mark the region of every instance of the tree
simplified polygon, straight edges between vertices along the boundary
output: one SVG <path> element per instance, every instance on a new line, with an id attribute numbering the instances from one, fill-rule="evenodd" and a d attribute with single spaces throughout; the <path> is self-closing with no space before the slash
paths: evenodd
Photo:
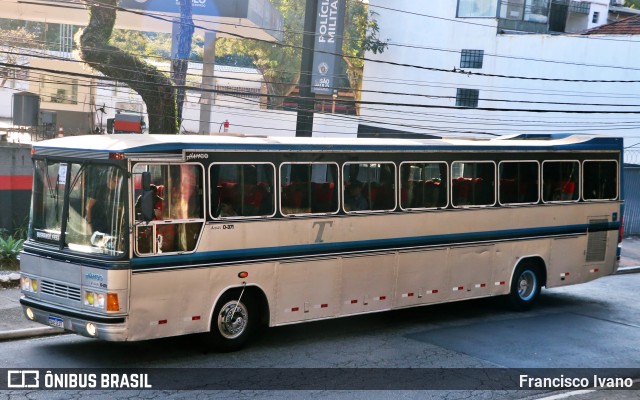
<path id="1" fill-rule="evenodd" d="M 243 39 L 219 39 L 216 48 L 216 58 L 228 57 L 231 55 L 251 57 L 256 68 L 262 73 L 267 84 L 268 94 L 277 96 L 270 99 L 272 105 L 276 106 L 281 105 L 284 96 L 289 95 L 299 81 L 303 25 L 306 0 L 270 0 L 273 4 L 283 15 L 284 23 L 283 46 L 275 44 Z M 349 84 L 358 97 L 362 79 L 363 57 L 365 51 L 370 50 L 376 53 L 384 51 L 388 43 L 379 40 L 379 28 L 376 22 L 374 13 L 368 13 L 368 4 L 360 1 L 347 1 L 343 47 L 345 66 L 342 74 L 348 77 Z"/>
<path id="2" fill-rule="evenodd" d="M 190 58 L 194 28 L 192 13 L 192 0 L 180 0 L 180 27 L 177 48 L 177 54 L 172 60 L 172 78 L 177 88 L 177 113 L 178 127 L 182 122 L 182 114 L 186 91 L 185 89 L 189 58 Z"/>
<path id="3" fill-rule="evenodd" d="M 271 100 L 273 106 L 280 106 L 283 101 L 283 96 L 289 95 L 299 80 L 300 70 L 301 51 L 294 47 L 280 46 L 274 43 L 270 43 L 248 39 L 239 39 L 221 38 L 216 41 L 216 58 L 234 55 L 241 57 L 246 56 L 251 58 L 255 67 L 261 72 L 267 84 L 267 93 L 274 96 Z M 298 0 L 272 0 L 273 5 L 282 13 L 284 22 L 283 29 L 283 43 L 298 47 L 302 45 L 303 18 L 304 12 L 304 1 Z"/>
<path id="4" fill-rule="evenodd" d="M 26 64 L 26 60 L 21 60 L 25 48 L 34 48 L 38 47 L 35 34 L 28 31 L 21 27 L 16 29 L 0 29 L 0 62 L 8 65 L 0 67 L 0 87 L 4 87 L 8 81 L 19 77 L 25 73 L 25 69 L 19 68 L 21 65 Z"/>
<path id="5" fill-rule="evenodd" d="M 103 0 L 99 4 L 83 0 L 89 12 L 89 22 L 86 28 L 80 33 L 78 46 L 81 59 L 90 66 L 107 76 L 125 83 L 140 95 L 146 105 L 149 118 L 149 133 L 173 134 L 178 133 L 176 99 L 176 94 L 171 80 L 158 69 L 134 55 L 108 43 L 112 35 L 116 17 L 116 9 L 120 0 Z"/>
<path id="6" fill-rule="evenodd" d="M 625 0 L 625 6 L 636 9 L 640 9 L 640 0 Z"/>
<path id="7" fill-rule="evenodd" d="M 350 22 L 345 24 L 343 47 L 344 60 L 347 66 L 346 72 L 350 86 L 356 92 L 356 100 L 360 100 L 364 62 L 363 58 L 366 51 L 371 51 L 375 54 L 383 52 L 388 45 L 388 40 L 384 41 L 380 40 L 379 31 L 379 27 L 375 18 L 377 14 L 372 11 L 368 11 L 368 4 L 361 2 L 347 1 L 346 19 Z"/>

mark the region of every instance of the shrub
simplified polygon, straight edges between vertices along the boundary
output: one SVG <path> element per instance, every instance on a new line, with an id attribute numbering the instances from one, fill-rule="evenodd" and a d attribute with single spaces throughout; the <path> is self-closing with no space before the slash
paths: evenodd
<path id="1" fill-rule="evenodd" d="M 16 239 L 12 236 L 8 236 L 4 238 L 0 236 L 0 261 L 11 261 L 16 260 L 17 256 L 21 250 L 25 239 Z"/>

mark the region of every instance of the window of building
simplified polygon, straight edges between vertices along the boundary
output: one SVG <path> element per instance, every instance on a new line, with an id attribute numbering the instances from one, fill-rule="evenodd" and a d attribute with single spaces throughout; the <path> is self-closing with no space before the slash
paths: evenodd
<path id="1" fill-rule="evenodd" d="M 447 163 L 433 163 L 403 162 L 400 167 L 400 205 L 402 209 L 444 208 L 447 204 L 447 185 L 448 181 L 447 176 Z"/>
<path id="2" fill-rule="evenodd" d="M 613 160 L 607 160 L 605 161 L 585 161 L 583 165 L 583 198 L 586 200 L 615 200 L 618 196 L 618 163 Z"/>
<path id="3" fill-rule="evenodd" d="M 573 13 L 585 14 L 587 15 L 590 13 L 591 3 L 586 1 L 571 1 L 569 7 L 569 11 Z"/>
<path id="4" fill-rule="evenodd" d="M 577 201 L 579 197 L 580 165 L 578 161 L 547 161 L 543 163 L 543 201 L 547 202 L 568 201 Z"/>
<path id="5" fill-rule="evenodd" d="M 214 218 L 266 217 L 275 215 L 274 187 L 275 177 L 275 167 L 271 164 L 266 163 L 226 164 L 221 163 L 211 165 L 211 183 L 210 212 Z"/>
<path id="6" fill-rule="evenodd" d="M 495 204 L 495 164 L 492 162 L 483 161 L 481 162 L 454 162 L 451 169 L 452 201 L 453 207 L 486 206 Z"/>
<path id="7" fill-rule="evenodd" d="M 499 3 L 499 9 L 498 14 L 500 19 L 515 20 L 520 20 L 538 23 L 547 23 L 548 19 L 550 2 L 547 0 L 501 0 Z"/>
<path id="8" fill-rule="evenodd" d="M 463 49 L 461 52 L 460 68 L 472 68 L 481 69 L 483 65 L 483 61 L 484 51 L 482 50 L 475 50 Z"/>
<path id="9" fill-rule="evenodd" d="M 499 166 L 499 204 L 526 204 L 537 203 L 539 199 L 539 166 L 537 162 L 533 161 L 525 161 L 521 162 L 501 162 Z"/>
<path id="10" fill-rule="evenodd" d="M 596 12 L 593 13 L 592 22 L 593 24 L 594 22 L 594 24 L 599 22 L 599 15 L 600 13 L 596 11 Z"/>
<path id="11" fill-rule="evenodd" d="M 323 163 L 284 163 L 280 168 L 280 191 L 281 211 L 283 215 L 338 213 L 338 165 Z"/>
<path id="12" fill-rule="evenodd" d="M 500 0 L 500 18 L 514 20 L 521 20 L 524 18 L 525 2 L 524 0 Z"/>
<path id="13" fill-rule="evenodd" d="M 475 89 L 457 89 L 456 100 L 456 106 L 460 107 L 477 108 L 478 106 L 479 94 L 479 90 Z"/>
<path id="14" fill-rule="evenodd" d="M 350 212 L 392 210 L 396 207 L 395 198 L 395 181 L 396 177 L 395 166 L 393 163 L 345 163 L 343 169 L 344 181 L 343 202 L 345 211 Z"/>
<path id="15" fill-rule="evenodd" d="M 67 104 L 77 104 L 78 90 L 78 81 L 79 80 L 60 76 L 49 75 L 47 76 L 43 76 L 40 82 L 40 94 L 43 101 L 48 102 Z"/>
<path id="16" fill-rule="evenodd" d="M 496 8 L 497 2 L 494 0 L 458 0 L 458 6 L 457 15 L 459 18 L 474 17 L 485 17 L 494 18 L 496 15 Z"/>

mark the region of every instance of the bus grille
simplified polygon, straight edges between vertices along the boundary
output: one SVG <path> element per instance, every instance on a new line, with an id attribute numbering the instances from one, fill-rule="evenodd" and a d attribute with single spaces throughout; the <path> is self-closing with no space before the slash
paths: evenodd
<path id="1" fill-rule="evenodd" d="M 70 286 L 50 281 L 43 280 L 41 284 L 41 293 L 49 295 L 72 300 L 79 301 L 81 300 L 81 292 L 79 287 Z"/>
<path id="2" fill-rule="evenodd" d="M 594 232 L 588 231 L 588 239 L 586 257 L 586 262 L 600 262 L 605 261 L 606 254 L 607 240 L 607 231 L 598 231 Z M 603 225 L 609 222 L 605 219 L 594 219 L 589 221 L 590 229 L 592 225 Z"/>

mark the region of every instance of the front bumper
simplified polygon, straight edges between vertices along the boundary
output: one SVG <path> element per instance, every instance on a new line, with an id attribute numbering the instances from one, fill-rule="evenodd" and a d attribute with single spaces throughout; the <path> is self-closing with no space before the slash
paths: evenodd
<path id="1" fill-rule="evenodd" d="M 30 319 L 26 309 L 30 309 L 33 316 L 33 321 L 38 322 L 44 325 L 58 327 L 73 333 L 92 338 L 96 338 L 108 341 L 127 341 L 127 325 L 125 316 L 109 316 L 85 313 L 55 305 L 45 303 L 29 298 L 22 296 L 20 300 L 26 318 Z M 91 334 L 88 329 L 88 324 L 92 324 L 95 328 L 95 334 Z"/>

